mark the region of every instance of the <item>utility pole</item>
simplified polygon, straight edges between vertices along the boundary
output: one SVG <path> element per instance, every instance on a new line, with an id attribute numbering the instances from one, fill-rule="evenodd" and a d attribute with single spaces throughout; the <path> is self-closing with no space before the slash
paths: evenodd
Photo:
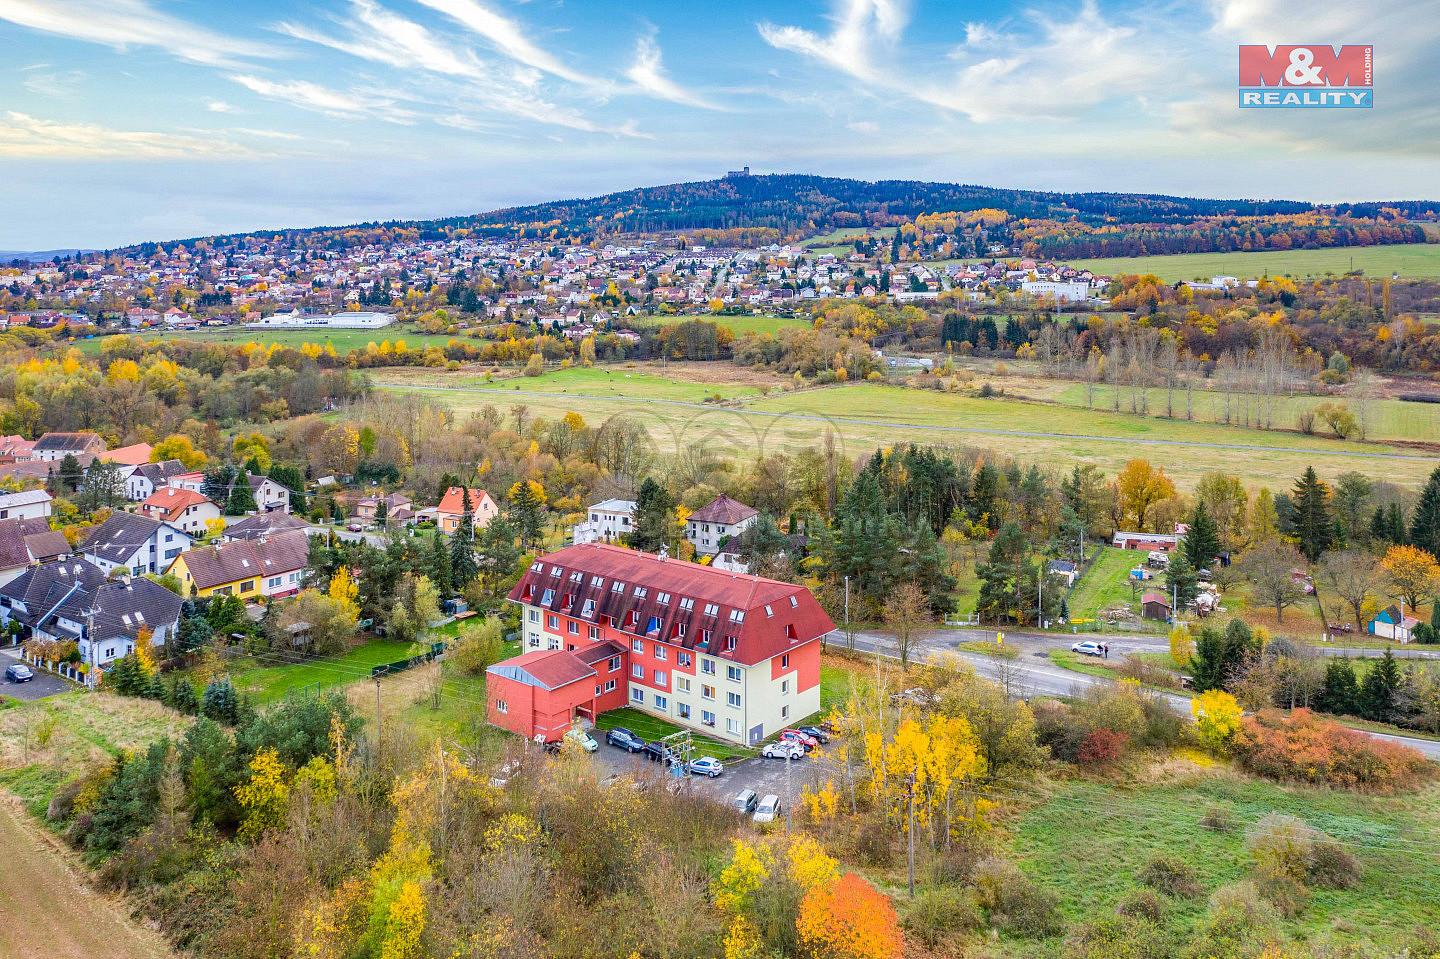
<path id="1" fill-rule="evenodd" d="M 906 778 L 907 791 L 906 796 L 909 802 L 908 821 L 908 851 L 909 861 L 908 865 L 909 895 L 913 901 L 915 884 L 914 876 L 915 872 L 914 829 L 914 805 L 915 775 L 912 771 Z"/>
<path id="2" fill-rule="evenodd" d="M 376 748 L 377 762 L 380 755 L 381 749 L 381 733 L 382 725 L 381 702 L 381 678 L 377 676 L 375 680 L 376 688 Z"/>
<path id="3" fill-rule="evenodd" d="M 786 760 L 785 764 L 786 774 L 786 798 L 785 802 L 786 820 L 786 829 L 788 835 L 791 830 L 792 782 L 791 779 L 791 770 L 794 757 L 793 750 L 786 752 Z"/>

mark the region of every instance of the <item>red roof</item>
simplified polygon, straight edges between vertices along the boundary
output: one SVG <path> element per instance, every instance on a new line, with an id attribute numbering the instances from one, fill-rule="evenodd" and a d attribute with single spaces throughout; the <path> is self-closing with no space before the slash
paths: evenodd
<path id="1" fill-rule="evenodd" d="M 1169 598 L 1166 594 L 1158 592 L 1145 592 L 1142 597 L 1142 604 L 1157 603 L 1164 605 L 1168 608 L 1170 604 Z"/>
<path id="2" fill-rule="evenodd" d="M 806 587 L 735 573 L 601 543 L 570 546 L 536 560 L 509 594 L 509 600 L 600 623 L 608 618 L 612 627 L 642 638 L 656 639 L 747 665 L 759 663 L 821 637 L 836 627 Z"/>
<path id="3" fill-rule="evenodd" d="M 438 513 L 460 516 L 465 512 L 464 501 L 465 487 L 449 487 L 436 508 Z M 473 488 L 469 490 L 471 512 L 480 509 L 481 501 L 488 495 L 484 489 Z"/>
<path id="4" fill-rule="evenodd" d="M 155 491 L 141 503 L 141 511 L 152 518 L 172 522 L 179 518 L 188 507 L 203 504 L 215 505 L 201 494 L 190 489 L 171 487 L 164 487 Z"/>
<path id="5" fill-rule="evenodd" d="M 758 514 L 758 510 L 732 499 L 722 493 L 709 503 L 689 515 L 688 520 L 694 522 L 706 522 L 730 525 L 742 522 Z"/>
<path id="6" fill-rule="evenodd" d="M 526 653 L 490 666 L 486 672 L 529 685 L 549 690 L 553 690 L 595 675 L 595 671 L 583 663 L 570 652 L 562 650 L 542 650 Z"/>
<path id="7" fill-rule="evenodd" d="M 126 465 L 139 466 L 150 462 L 152 451 L 151 445 L 147 443 L 141 443 L 119 448 L 98 454 L 97 458 L 103 461 L 108 461 Z"/>

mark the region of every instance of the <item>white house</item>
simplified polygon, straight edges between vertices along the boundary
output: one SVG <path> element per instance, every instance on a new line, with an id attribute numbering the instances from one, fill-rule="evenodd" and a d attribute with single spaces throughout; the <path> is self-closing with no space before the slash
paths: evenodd
<path id="1" fill-rule="evenodd" d="M 1021 284 L 1022 291 L 1039 299 L 1048 296 L 1053 298 L 1058 302 L 1085 302 L 1090 296 L 1090 287 L 1088 283 L 1078 282 L 1026 281 Z"/>
<path id="2" fill-rule="evenodd" d="M 755 524 L 758 518 L 758 511 L 752 507 L 731 499 L 722 493 L 709 503 L 692 513 L 687 519 L 685 536 L 701 556 L 712 556 L 720 551 L 725 540 L 741 533 Z"/>
<path id="3" fill-rule="evenodd" d="M 140 512 L 148 517 L 174 526 L 197 538 L 203 537 L 207 531 L 207 524 L 222 517 L 222 511 L 216 504 L 202 495 L 191 490 L 166 487 L 155 492 L 140 504 Z"/>
<path id="4" fill-rule="evenodd" d="M 0 495 L 0 519 L 37 519 L 46 518 L 51 515 L 52 496 L 43 489 L 37 489 Z"/>
<path id="5" fill-rule="evenodd" d="M 194 539 L 192 535 L 179 528 L 152 518 L 124 512 L 116 512 L 102 524 L 90 529 L 76 552 L 107 574 L 116 569 L 127 569 L 137 574 L 162 573 L 181 552 L 189 548 Z"/>
<path id="6" fill-rule="evenodd" d="M 148 463 L 133 467 L 125 478 L 126 496 L 130 501 L 140 502 L 146 499 L 159 488 L 168 487 L 170 478 L 187 473 L 186 467 L 178 460 L 173 459 L 154 463 Z"/>
<path id="7" fill-rule="evenodd" d="M 589 506 L 587 521 L 576 524 L 573 530 L 573 542 L 578 545 L 600 541 L 609 542 L 618 542 L 621 536 L 633 531 L 637 505 L 635 501 L 612 498 Z"/>

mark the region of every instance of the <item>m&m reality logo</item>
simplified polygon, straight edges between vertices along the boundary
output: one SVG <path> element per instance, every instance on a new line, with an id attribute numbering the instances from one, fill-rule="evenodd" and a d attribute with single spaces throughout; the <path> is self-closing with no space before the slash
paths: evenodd
<path id="1" fill-rule="evenodd" d="M 1369 45 L 1344 45 L 1337 49 L 1327 45 L 1278 45 L 1272 49 L 1265 45 L 1240 45 L 1239 50 L 1239 107 L 1244 108 L 1279 108 L 1348 109 L 1373 107 L 1373 47 Z"/>

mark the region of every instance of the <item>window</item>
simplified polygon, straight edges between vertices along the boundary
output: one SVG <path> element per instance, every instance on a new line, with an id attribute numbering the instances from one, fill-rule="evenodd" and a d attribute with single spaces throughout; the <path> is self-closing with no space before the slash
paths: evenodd
<path id="1" fill-rule="evenodd" d="M 727 719 L 726 730 L 728 734 L 737 736 L 740 735 L 740 721 L 733 719 Z"/>
<path id="2" fill-rule="evenodd" d="M 631 692 L 631 698 L 632 702 L 643 704 L 644 702 L 644 693 L 642 689 L 632 687 Z"/>
<path id="3" fill-rule="evenodd" d="M 781 668 L 783 669 L 788 668 L 788 654 L 783 654 L 781 658 Z"/>
<path id="4" fill-rule="evenodd" d="M 675 688 L 677 692 L 683 692 L 687 693 L 691 691 L 691 682 L 689 678 L 681 676 L 676 677 L 676 684 Z"/>
<path id="5" fill-rule="evenodd" d="M 668 686 L 668 675 L 666 671 L 656 669 L 653 674 L 653 684 L 657 686 Z"/>
<path id="6" fill-rule="evenodd" d="M 798 600 L 796 596 L 792 595 L 789 600 L 792 608 L 798 608 Z"/>
<path id="7" fill-rule="evenodd" d="M 716 664 L 714 659 L 702 658 L 701 663 L 701 672 L 705 674 L 714 675 L 716 671 Z"/>
<path id="8" fill-rule="evenodd" d="M 594 695 L 598 697 L 598 696 L 602 695 L 602 685 L 595 685 L 595 691 Z"/>
<path id="9" fill-rule="evenodd" d="M 662 605 L 668 605 L 671 598 L 671 594 L 667 592 L 661 592 L 657 594 L 657 602 Z"/>
<path id="10" fill-rule="evenodd" d="M 559 624 L 558 617 L 553 615 L 548 615 L 546 618 L 546 628 L 551 630 L 558 629 Z"/>
<path id="11" fill-rule="evenodd" d="M 738 682 L 742 680 L 742 673 L 740 667 L 733 665 L 727 665 L 727 678 L 731 681 Z"/>
<path id="12" fill-rule="evenodd" d="M 639 664 L 632 664 L 632 676 L 637 679 L 644 679 L 644 667 Z"/>
<path id="13" fill-rule="evenodd" d="M 529 646 L 533 648 L 539 648 L 539 638 L 538 634 L 532 633 L 529 637 L 528 642 Z"/>
<path id="14" fill-rule="evenodd" d="M 648 594 L 648 589 L 644 587 L 638 586 L 633 591 L 633 596 L 637 599 L 644 599 Z"/>
<path id="15" fill-rule="evenodd" d="M 557 650 L 561 648 L 560 640 L 556 637 L 550 636 L 552 637 L 547 637 L 547 649 L 552 650 Z"/>
<path id="16" fill-rule="evenodd" d="M 658 634 L 662 624 L 660 617 L 653 616 L 649 618 L 645 632 L 648 634 Z"/>
<path id="17" fill-rule="evenodd" d="M 691 718 L 691 708 L 689 704 L 677 702 L 677 715 L 679 718 L 687 720 Z"/>
<path id="18" fill-rule="evenodd" d="M 677 653 L 677 665 L 681 667 L 687 668 L 691 667 L 693 661 L 691 655 L 687 652 L 681 651 Z"/>
<path id="19" fill-rule="evenodd" d="M 533 623 L 538 623 L 540 620 L 540 615 L 538 610 L 532 609 L 529 612 L 529 621 Z"/>
<path id="20" fill-rule="evenodd" d="M 692 598 L 681 598 L 679 605 L 681 610 L 688 611 L 693 611 L 694 601 Z"/>
<path id="21" fill-rule="evenodd" d="M 607 693 L 615 690 L 616 686 L 616 680 L 610 679 L 605 682 L 604 687 L 604 691 Z"/>
<path id="22" fill-rule="evenodd" d="M 764 606 L 764 610 L 767 618 L 773 617 L 773 608 L 768 604 Z"/>
<path id="23" fill-rule="evenodd" d="M 653 649 L 653 655 L 656 660 L 661 662 L 666 661 L 667 655 L 665 647 L 656 643 Z"/>
<path id="24" fill-rule="evenodd" d="M 666 697 L 657 695 L 653 699 L 653 705 L 656 710 L 666 710 L 668 705 L 668 701 Z"/>
<path id="25" fill-rule="evenodd" d="M 567 621 L 567 630 L 570 635 L 579 635 L 579 624 L 573 620 L 571 621 Z"/>
<path id="26" fill-rule="evenodd" d="M 700 629 L 700 642 L 708 646 L 713 634 L 713 631 L 709 629 Z"/>
<path id="27" fill-rule="evenodd" d="M 590 640 L 598 641 L 600 638 L 600 629 L 596 626 L 592 625 L 588 627 L 588 636 Z"/>
<path id="28" fill-rule="evenodd" d="M 724 651 L 732 651 L 736 649 L 737 643 L 736 637 L 732 636 L 726 636 L 724 642 Z"/>
<path id="29" fill-rule="evenodd" d="M 558 576 L 562 575 L 563 571 L 560 567 L 556 566 L 551 566 L 550 571 L 550 576 Z"/>
<path id="30" fill-rule="evenodd" d="M 600 576 L 592 576 L 591 581 L 591 586 L 597 588 L 603 587 L 604 583 L 604 579 Z"/>
<path id="31" fill-rule="evenodd" d="M 672 632 L 672 638 L 678 638 L 682 639 L 685 637 L 687 628 L 686 624 L 682 623 L 676 623 Z"/>
<path id="32" fill-rule="evenodd" d="M 715 690 L 713 686 L 707 685 L 703 685 L 701 690 L 703 698 L 711 700 L 715 699 Z"/>
<path id="33" fill-rule="evenodd" d="M 579 584 L 583 582 L 583 573 L 579 571 L 573 571 L 569 577 L 569 581 L 573 583 Z"/>
<path id="34" fill-rule="evenodd" d="M 502 700 L 496 700 L 496 708 L 497 712 L 503 714 L 508 713 L 508 705 L 506 701 Z"/>
<path id="35" fill-rule="evenodd" d="M 639 639 L 632 639 L 632 651 L 643 655 L 644 651 L 644 642 Z"/>
<path id="36" fill-rule="evenodd" d="M 707 603 L 704 608 L 704 616 L 714 616 L 718 615 L 718 605 L 714 603 Z"/>
<path id="37" fill-rule="evenodd" d="M 782 680 L 781 687 L 781 691 L 782 695 L 786 695 L 789 691 L 789 680 Z"/>
<path id="38" fill-rule="evenodd" d="M 266 580 L 266 587 L 272 589 L 280 587 L 282 584 L 282 577 L 274 577 Z"/>
<path id="39" fill-rule="evenodd" d="M 716 718 L 714 713 L 710 711 L 706 711 L 702 710 L 702 722 L 704 726 L 714 727 L 716 723 Z"/>
<path id="40" fill-rule="evenodd" d="M 541 602 L 541 605 L 548 606 L 553 602 L 555 591 L 548 588 L 543 591 Z"/>
<path id="41" fill-rule="evenodd" d="M 609 658 L 608 663 L 608 671 L 612 673 L 619 671 L 622 667 L 622 658 L 619 656 Z"/>
<path id="42" fill-rule="evenodd" d="M 727 705 L 733 708 L 740 708 L 741 702 L 741 697 L 739 693 L 729 692 L 727 695 Z"/>
<path id="43" fill-rule="evenodd" d="M 623 593 L 627 584 L 621 581 L 612 581 L 611 591 L 614 593 Z"/>
<path id="44" fill-rule="evenodd" d="M 737 609 L 732 609 L 729 618 L 730 622 L 738 623 L 743 622 L 745 614 L 743 610 Z"/>
<path id="45" fill-rule="evenodd" d="M 784 705 L 781 709 L 781 716 L 782 720 L 788 719 L 789 711 L 789 705 Z"/>
<path id="46" fill-rule="evenodd" d="M 243 593 L 253 591 L 255 587 L 255 581 L 252 580 L 241 582 L 240 591 Z"/>

